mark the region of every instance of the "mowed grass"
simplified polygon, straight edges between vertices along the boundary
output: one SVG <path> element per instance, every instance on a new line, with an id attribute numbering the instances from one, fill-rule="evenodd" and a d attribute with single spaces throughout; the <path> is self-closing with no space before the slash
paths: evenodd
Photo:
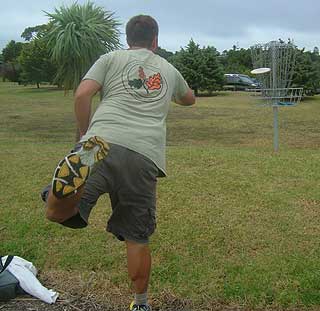
<path id="1" fill-rule="evenodd" d="M 168 177 L 158 181 L 158 227 L 152 239 L 153 267 L 150 292 L 154 298 L 165 292 L 182 299 L 192 300 L 194 304 L 207 305 L 218 303 L 256 308 L 269 306 L 275 308 L 309 307 L 320 306 L 320 193 L 319 189 L 320 137 L 320 96 L 307 99 L 298 106 L 280 109 L 280 152 L 274 155 L 272 143 L 272 108 L 257 106 L 255 100 L 246 93 L 222 93 L 212 98 L 199 98 L 195 107 L 183 107 L 172 105 L 168 118 Z M 13 253 L 32 261 L 43 273 L 56 271 L 80 275 L 85 281 L 91 271 L 97 272 L 91 289 L 98 292 L 129 293 L 124 245 L 104 231 L 110 212 L 109 196 L 101 197 L 91 217 L 91 226 L 82 230 L 71 230 L 44 220 L 43 204 L 39 199 L 39 190 L 47 184 L 58 161 L 73 145 L 75 134 L 72 97 L 54 89 L 38 89 L 0 82 L 0 157 L 1 171 L 0 214 L 1 254 Z"/>

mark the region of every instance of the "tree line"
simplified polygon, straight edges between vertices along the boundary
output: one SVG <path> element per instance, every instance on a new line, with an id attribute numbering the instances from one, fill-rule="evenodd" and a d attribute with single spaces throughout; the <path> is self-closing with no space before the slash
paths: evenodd
<path id="1" fill-rule="evenodd" d="M 114 13 L 107 11 L 89 2 L 84 5 L 74 4 L 69 7 L 64 6 L 54 10 L 54 13 L 46 13 L 49 20 L 47 24 L 33 26 L 25 29 L 21 35 L 25 42 L 10 41 L 0 55 L 0 75 L 2 79 L 25 84 L 33 83 L 39 87 L 44 82 L 68 89 L 76 89 L 82 77 L 99 56 L 110 51 L 121 48 L 120 41 L 119 21 L 114 18 Z M 170 62 L 183 74 L 191 88 L 195 90 L 196 94 L 203 92 L 211 93 L 222 89 L 225 82 L 224 73 L 236 73 L 249 75 L 252 69 L 251 50 L 234 46 L 230 50 L 225 50 L 221 53 L 213 46 L 201 47 L 191 38 L 189 44 L 174 53 L 159 47 L 156 53 Z M 297 51 L 296 67 L 293 82 L 293 87 L 303 87 L 306 95 L 312 95 L 320 92 L 320 57 L 318 47 L 309 52 L 296 47 Z"/>

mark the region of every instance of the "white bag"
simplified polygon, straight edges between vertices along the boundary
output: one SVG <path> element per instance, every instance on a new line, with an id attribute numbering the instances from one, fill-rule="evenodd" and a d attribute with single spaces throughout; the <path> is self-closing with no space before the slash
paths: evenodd
<path id="1" fill-rule="evenodd" d="M 37 273 L 37 270 L 32 263 L 18 256 L 14 256 L 13 260 L 12 260 L 7 269 L 10 272 L 19 280 L 19 284 L 22 289 L 27 293 L 49 304 L 55 303 L 57 299 L 59 294 L 51 289 L 49 290 L 43 286 L 41 284 L 36 277 Z M 2 259 L 3 264 L 6 260 L 7 256 L 3 256 Z"/>

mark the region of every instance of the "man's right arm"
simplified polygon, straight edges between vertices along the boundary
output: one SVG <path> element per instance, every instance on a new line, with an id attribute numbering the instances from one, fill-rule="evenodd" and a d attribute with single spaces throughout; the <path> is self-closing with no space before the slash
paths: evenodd
<path id="1" fill-rule="evenodd" d="M 75 114 L 79 131 L 80 138 L 85 134 L 88 129 L 90 120 L 91 112 L 91 104 L 93 96 L 99 91 L 101 90 L 101 85 L 97 81 L 91 80 L 83 80 L 80 84 L 75 94 L 75 103 L 74 101 Z"/>
<path id="2" fill-rule="evenodd" d="M 175 99 L 175 102 L 180 105 L 187 106 L 194 105 L 195 103 L 195 99 L 194 92 L 189 88 L 186 94 L 180 98 L 179 99 Z"/>
<path id="3" fill-rule="evenodd" d="M 75 113 L 80 136 L 80 138 L 85 134 L 88 129 L 90 121 L 91 113 L 91 104 L 93 96 L 99 91 L 101 91 L 106 76 L 108 60 L 109 60 L 109 55 L 102 55 L 94 64 L 89 70 L 83 79 L 78 88 L 75 94 Z"/>
<path id="4" fill-rule="evenodd" d="M 195 104 L 195 98 L 193 90 L 190 89 L 187 83 L 180 72 L 176 69 L 175 70 L 175 89 L 173 95 L 173 101 L 179 105 L 188 106 Z"/>

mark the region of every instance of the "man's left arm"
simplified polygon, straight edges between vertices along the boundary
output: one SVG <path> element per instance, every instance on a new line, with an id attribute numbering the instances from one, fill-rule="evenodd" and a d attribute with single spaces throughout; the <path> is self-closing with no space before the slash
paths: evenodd
<path id="1" fill-rule="evenodd" d="M 79 131 L 80 139 L 87 131 L 89 126 L 91 113 L 91 107 L 92 99 L 97 92 L 101 90 L 102 86 L 98 82 L 94 80 L 86 79 L 81 82 L 75 94 L 75 101 L 74 106 L 76 119 Z"/>

